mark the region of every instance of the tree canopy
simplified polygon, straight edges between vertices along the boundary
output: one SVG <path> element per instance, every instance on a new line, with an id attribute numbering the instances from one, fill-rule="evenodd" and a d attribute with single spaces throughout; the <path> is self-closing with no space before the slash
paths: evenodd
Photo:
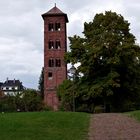
<path id="1" fill-rule="evenodd" d="M 93 105 L 104 104 L 102 105 L 110 104 L 113 111 L 123 111 L 128 110 L 138 103 L 135 102 L 139 99 L 140 90 L 139 86 L 140 82 L 140 47 L 136 44 L 136 40 L 135 36 L 131 33 L 129 28 L 130 24 L 120 15 L 114 12 L 108 11 L 104 13 L 96 14 L 93 20 L 89 23 L 85 22 L 84 25 L 84 30 L 83 32 L 84 36 L 82 39 L 80 36 L 74 35 L 73 37 L 69 37 L 70 43 L 70 49 L 72 50 L 65 55 L 65 59 L 67 63 L 72 63 L 74 64 L 80 62 L 81 65 L 77 68 L 78 76 L 81 72 L 83 76 L 79 76 L 78 80 L 75 85 L 78 89 L 76 91 L 82 101 Z"/>
<path id="2" fill-rule="evenodd" d="M 3 112 L 7 112 L 24 111 L 39 111 L 43 109 L 43 104 L 40 96 L 36 90 L 32 89 L 27 89 L 23 90 L 24 91 L 18 93 L 18 92 L 14 95 L 6 94 L 8 95 L 2 94 L 4 95 L 0 97 L 0 111 Z"/>

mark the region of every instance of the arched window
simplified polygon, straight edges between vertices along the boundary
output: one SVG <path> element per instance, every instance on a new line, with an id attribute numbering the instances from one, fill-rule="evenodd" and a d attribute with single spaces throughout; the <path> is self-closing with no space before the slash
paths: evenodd
<path id="1" fill-rule="evenodd" d="M 49 42 L 49 49 L 53 49 L 54 47 L 54 43 L 51 39 Z"/>
<path id="2" fill-rule="evenodd" d="M 55 66 L 57 67 L 61 67 L 61 60 L 60 59 L 56 59 L 55 62 Z"/>
<path id="3" fill-rule="evenodd" d="M 61 30 L 60 23 L 55 23 L 55 29 L 56 31 L 60 31 Z"/>
<path id="4" fill-rule="evenodd" d="M 54 24 L 53 23 L 49 23 L 48 26 L 48 30 L 50 31 L 54 31 Z"/>
<path id="5" fill-rule="evenodd" d="M 49 61 L 49 67 L 54 67 L 54 59 L 50 58 Z"/>
<path id="6" fill-rule="evenodd" d="M 56 40 L 55 44 L 55 48 L 58 49 L 62 48 L 61 47 L 60 40 Z"/>
<path id="7" fill-rule="evenodd" d="M 53 76 L 52 72 L 48 72 L 48 78 L 50 81 L 53 77 Z"/>

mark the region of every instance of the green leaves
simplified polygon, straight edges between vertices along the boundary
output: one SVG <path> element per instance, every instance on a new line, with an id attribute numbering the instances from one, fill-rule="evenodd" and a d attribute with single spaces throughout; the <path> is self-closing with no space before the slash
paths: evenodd
<path id="1" fill-rule="evenodd" d="M 72 51 L 73 52 L 68 52 L 66 56 L 65 54 L 65 58 L 66 62 L 69 62 L 76 63 L 81 61 L 81 57 L 85 52 L 84 43 L 85 39 L 81 38 L 80 37 L 75 35 L 74 37 L 69 37 L 70 43 L 70 48 Z"/>
<path id="2" fill-rule="evenodd" d="M 86 21 L 84 24 L 84 29 L 83 33 L 86 38 L 82 38 L 78 36 L 69 37 L 70 42 L 70 46 L 71 52 L 66 53 L 66 58 L 67 62 L 74 63 L 80 62 L 81 65 L 77 68 L 77 72 L 81 73 L 84 75 L 77 80 L 80 82 L 75 83 L 78 90 L 77 95 L 85 97 L 85 94 L 88 100 L 92 99 L 92 105 L 93 103 L 93 98 L 95 103 L 99 102 L 103 104 L 107 101 L 115 108 L 118 104 L 122 105 L 127 100 L 131 101 L 132 94 L 135 100 L 139 94 L 140 88 L 139 89 L 140 77 L 140 47 L 135 44 L 135 36 L 131 33 L 129 28 L 130 24 L 128 21 L 124 20 L 123 16 L 117 14 L 116 12 L 107 11 L 104 13 L 96 14 L 92 22 L 87 23 Z M 114 106 L 113 102 L 117 103 Z"/>
<path id="3" fill-rule="evenodd" d="M 40 94 L 42 99 L 44 99 L 44 67 L 42 67 L 42 70 L 39 78 L 38 87 Z"/>

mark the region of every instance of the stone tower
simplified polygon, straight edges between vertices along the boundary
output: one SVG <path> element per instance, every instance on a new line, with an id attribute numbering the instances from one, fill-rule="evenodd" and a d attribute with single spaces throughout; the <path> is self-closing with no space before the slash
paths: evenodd
<path id="1" fill-rule="evenodd" d="M 44 101 L 46 105 L 51 107 L 54 109 L 52 110 L 57 110 L 59 105 L 59 101 L 57 96 L 56 93 L 56 89 L 60 83 L 61 84 L 67 77 L 67 66 L 65 62 L 64 61 L 64 55 L 67 50 L 67 38 L 66 23 L 68 23 L 68 21 L 67 14 L 64 13 L 59 9 L 55 5 L 52 9 L 42 15 L 44 22 Z"/>

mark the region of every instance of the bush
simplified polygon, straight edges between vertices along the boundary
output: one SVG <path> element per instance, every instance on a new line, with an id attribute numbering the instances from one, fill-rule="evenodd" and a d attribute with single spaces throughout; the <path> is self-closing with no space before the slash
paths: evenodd
<path id="1" fill-rule="evenodd" d="M 102 106 L 95 106 L 94 113 L 104 113 L 104 107 Z"/>
<path id="2" fill-rule="evenodd" d="M 42 100 L 37 91 L 36 90 L 28 89 L 26 90 L 25 90 L 21 93 L 19 93 L 13 96 L 9 95 L 6 95 L 2 98 L 0 98 L 0 111 L 3 112 L 3 111 L 5 112 L 9 112 L 24 111 L 38 111 L 42 110 L 43 107 Z"/>

